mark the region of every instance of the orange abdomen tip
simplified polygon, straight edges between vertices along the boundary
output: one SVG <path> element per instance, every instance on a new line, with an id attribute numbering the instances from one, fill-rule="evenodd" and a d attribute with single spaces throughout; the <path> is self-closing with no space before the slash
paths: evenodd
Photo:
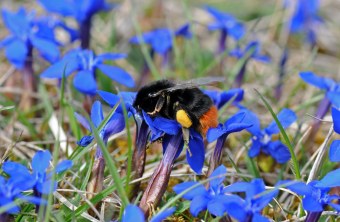
<path id="1" fill-rule="evenodd" d="M 201 116 L 199 120 L 201 125 L 201 132 L 202 136 L 205 136 L 209 128 L 213 128 L 218 126 L 218 111 L 216 107 L 217 106 L 211 106 L 211 108 L 205 113 Z"/>

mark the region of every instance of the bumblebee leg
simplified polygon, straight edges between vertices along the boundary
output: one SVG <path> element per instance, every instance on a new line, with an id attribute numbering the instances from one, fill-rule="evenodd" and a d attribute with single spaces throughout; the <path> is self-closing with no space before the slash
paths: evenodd
<path id="1" fill-rule="evenodd" d="M 156 115 L 162 108 L 164 104 L 165 100 L 165 95 L 162 94 L 159 98 L 155 107 L 155 110 L 151 112 L 148 112 L 146 113 L 152 116 Z"/>
<path id="2" fill-rule="evenodd" d="M 184 148 L 188 150 L 190 156 L 192 156 L 192 154 L 190 150 L 189 144 L 189 140 L 190 132 L 188 128 L 182 127 L 183 138 L 184 142 Z"/>

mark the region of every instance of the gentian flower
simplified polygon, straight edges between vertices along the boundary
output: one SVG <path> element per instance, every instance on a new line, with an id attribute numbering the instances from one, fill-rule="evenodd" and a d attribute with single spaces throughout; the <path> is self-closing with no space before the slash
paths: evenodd
<path id="1" fill-rule="evenodd" d="M 222 165 L 217 167 L 209 177 L 210 181 L 209 186 L 206 188 L 198 182 L 193 181 L 185 182 L 172 187 L 176 194 L 179 194 L 191 187 L 196 186 L 184 194 L 183 198 L 191 201 L 190 208 L 190 212 L 193 216 L 197 217 L 200 212 L 204 210 L 208 210 L 212 214 L 216 216 L 223 216 L 226 211 L 226 203 L 240 199 L 242 199 L 237 196 L 231 194 L 225 191 L 225 187 L 223 183 L 225 179 L 225 174 L 227 173 L 227 169 Z"/>
<path id="2" fill-rule="evenodd" d="M 105 161 L 100 147 L 97 147 L 96 150 L 95 157 L 90 180 L 88 184 L 87 192 L 96 193 L 102 191 L 104 178 Z M 121 113 L 115 112 L 111 118 L 108 121 L 102 128 L 99 132 L 99 135 L 105 144 L 107 144 L 109 137 L 122 131 L 125 127 L 125 122 L 124 117 Z M 104 120 L 104 117 L 101 103 L 99 101 L 95 101 L 92 106 L 91 113 L 91 120 L 95 128 L 99 128 Z M 88 131 L 93 132 L 91 125 L 86 118 L 77 113 L 74 113 L 77 119 Z M 94 137 L 92 134 L 83 137 L 76 143 L 79 145 L 84 147 L 90 144 L 93 141 Z"/>
<path id="3" fill-rule="evenodd" d="M 333 207 L 336 211 L 340 212 L 340 205 L 338 201 L 340 200 L 340 196 L 336 194 L 328 194 L 331 188 L 340 186 L 340 169 L 337 169 L 326 174 L 320 181 L 315 180 L 305 185 L 303 182 L 296 183 L 287 187 L 287 188 L 291 190 L 299 195 L 304 196 L 302 202 L 304 209 L 308 211 L 306 222 L 316 222 L 320 217 L 323 210 L 328 206 Z"/>
<path id="4" fill-rule="evenodd" d="M 272 141 L 272 135 L 279 133 L 280 131 L 275 121 L 271 122 L 267 127 L 261 130 L 260 126 L 260 122 L 257 116 L 253 112 L 246 110 L 246 114 L 243 122 L 246 123 L 252 124 L 252 127 L 245 129 L 253 135 L 252 140 L 252 145 L 248 152 L 249 157 L 254 158 L 252 157 L 258 156 L 261 150 L 264 153 L 273 157 L 278 163 L 282 164 L 287 162 L 291 157 L 290 153 L 288 149 L 282 142 L 278 141 Z M 277 116 L 283 128 L 289 127 L 292 123 L 296 121 L 297 118 L 295 113 L 292 110 L 284 108 Z"/>
<path id="5" fill-rule="evenodd" d="M 16 174 L 12 176 L 7 181 L 4 177 L 0 176 L 0 207 L 4 207 L 8 204 L 14 203 L 14 200 L 18 198 L 24 200 L 29 200 L 33 197 L 31 196 L 26 196 L 22 194 L 22 192 L 30 189 L 34 186 L 35 182 L 35 181 L 31 175 L 22 174 L 20 173 L 21 174 Z M 0 220 L 3 221 L 7 221 L 8 214 L 15 214 L 19 212 L 20 208 L 16 204 L 10 208 L 4 213 L 0 214 Z"/>
<path id="6" fill-rule="evenodd" d="M 58 0 L 57 2 L 46 0 L 38 0 L 49 12 L 57 13 L 63 16 L 68 17 L 73 17 L 78 22 L 80 31 L 79 32 L 81 43 L 82 48 L 89 48 L 90 40 L 91 22 L 94 15 L 101 11 L 107 11 L 114 7 L 110 4 L 109 4 L 104 0 L 86 0 L 82 1 L 72 0 Z"/>
<path id="7" fill-rule="evenodd" d="M 46 172 L 49 166 L 52 159 L 52 154 L 48 151 L 38 151 L 34 156 L 31 163 L 32 169 L 32 174 L 24 165 L 14 162 L 8 161 L 3 164 L 2 168 L 4 172 L 12 177 L 18 177 L 18 175 L 24 178 L 30 178 L 30 177 L 34 180 L 33 187 L 34 192 L 38 194 L 38 198 L 43 194 L 48 194 L 55 190 L 57 185 L 56 180 L 52 185 L 52 172 Z M 72 160 L 64 160 L 57 165 L 54 170 L 56 174 L 61 173 L 68 169 L 72 167 Z"/>
<path id="8" fill-rule="evenodd" d="M 215 106 L 219 109 L 221 108 L 227 103 L 231 100 L 233 99 L 233 103 L 237 103 L 236 104 L 242 101 L 244 96 L 244 90 L 240 88 L 234 88 L 236 89 L 232 89 L 225 91 L 220 91 L 222 92 L 215 90 L 203 90 L 203 92 L 211 98 L 214 103 Z"/>
<path id="9" fill-rule="evenodd" d="M 161 117 L 156 117 L 153 119 L 143 111 L 143 117 L 151 132 L 151 140 L 155 140 L 162 137 L 163 139 L 162 143 L 163 147 L 163 157 L 160 163 L 154 172 L 145 191 L 140 203 L 140 207 L 148 214 L 150 205 L 157 206 L 167 187 L 174 162 L 181 152 L 183 148 L 184 142 L 182 131 L 182 128 L 177 121 L 168 119 Z M 189 129 L 189 140 L 187 146 L 186 153 L 187 161 L 190 166 L 196 173 L 200 174 L 204 164 L 204 145 L 202 136 L 193 129 Z"/>
<path id="10" fill-rule="evenodd" d="M 22 69 L 27 61 L 31 61 L 29 62 L 32 63 L 32 51 L 34 47 L 46 60 L 53 62 L 58 59 L 59 55 L 58 45 L 55 39 L 51 39 L 50 34 L 54 30 L 45 24 L 35 22 L 35 13 L 27 13 L 24 8 L 20 8 L 15 14 L 4 9 L 2 11 L 2 15 L 4 23 L 11 33 L 10 35 L 0 42 L 0 47 L 5 47 L 5 54 L 8 60 L 18 69 Z"/>
<path id="11" fill-rule="evenodd" d="M 145 121 L 140 114 L 138 114 L 133 106 L 133 102 L 135 98 L 136 94 L 135 92 L 119 92 L 116 96 L 115 94 L 103 91 L 98 91 L 98 93 L 102 98 L 106 102 L 112 107 L 121 101 L 116 110 L 116 113 L 124 114 L 122 104 L 123 102 L 126 110 L 128 114 L 128 117 L 133 116 L 136 123 L 136 128 L 135 145 L 133 150 L 132 161 L 132 172 L 135 172 L 131 177 L 131 181 L 142 177 L 144 172 L 145 167 L 146 155 L 146 149 L 148 141 L 149 133 L 149 128 Z M 139 192 L 140 180 L 129 185 L 129 189 L 127 193 L 130 199 L 134 198 L 138 190 Z"/>
<path id="12" fill-rule="evenodd" d="M 292 17 L 290 29 L 291 33 L 304 33 L 307 37 L 307 39 L 311 44 L 313 47 L 316 43 L 316 34 L 318 26 L 322 21 L 322 19 L 318 16 L 319 4 L 319 0 L 299 0 L 297 4 L 296 3 L 297 7 L 295 10 L 293 17 Z"/>
<path id="13" fill-rule="evenodd" d="M 125 127 L 125 123 L 123 115 L 120 113 L 116 112 L 107 123 L 101 130 L 99 133 L 99 135 L 103 140 L 105 144 L 107 144 L 109 137 L 122 131 Z M 99 101 L 95 101 L 93 105 L 92 104 L 91 115 L 91 120 L 93 123 L 94 127 L 98 128 L 104 120 L 104 117 L 101 103 Z M 93 131 L 90 124 L 86 119 L 86 118 L 81 115 L 75 112 L 75 116 L 80 124 L 84 127 L 89 131 L 91 132 Z M 78 141 L 77 144 L 83 147 L 87 146 L 88 145 L 93 141 L 94 137 L 93 135 L 87 135 L 89 136 L 85 136 Z M 97 149 L 97 156 L 101 156 L 100 152 L 101 153 L 100 149 Z"/>
<path id="14" fill-rule="evenodd" d="M 259 41 L 253 41 L 249 43 L 248 44 L 243 50 L 240 48 L 238 46 L 229 53 L 230 56 L 235 57 L 240 60 L 241 59 L 245 60 L 244 61 L 235 79 L 234 86 L 235 88 L 239 88 L 242 84 L 244 80 L 244 76 L 246 71 L 246 69 L 248 62 L 252 59 L 262 62 L 266 63 L 270 62 L 270 58 L 268 56 L 260 54 L 261 50 Z"/>
<path id="15" fill-rule="evenodd" d="M 245 117 L 246 113 L 247 112 L 241 111 L 231 117 L 223 124 L 220 123 L 216 128 L 210 128 L 207 133 L 207 140 L 209 143 L 214 141 L 217 140 L 215 148 L 210 160 L 208 174 L 209 176 L 215 168 L 221 164 L 222 155 L 222 151 L 224 146 L 224 144 L 228 136 L 232 133 L 241 131 L 252 126 L 252 124 L 250 123 L 244 123 L 243 121 Z"/>
<path id="16" fill-rule="evenodd" d="M 245 29 L 244 25 L 231 15 L 227 13 L 223 12 L 220 11 L 212 7 L 208 6 L 204 7 L 208 13 L 212 16 L 214 17 L 215 21 L 213 22 L 208 25 L 208 29 L 211 31 L 219 30 L 221 33 L 219 44 L 218 52 L 221 53 L 225 51 L 226 47 L 226 45 L 227 37 L 230 36 L 236 40 L 237 41 L 241 39 L 244 35 L 245 33 Z"/>
<path id="17" fill-rule="evenodd" d="M 157 29 L 147 32 L 144 33 L 140 36 L 135 36 L 130 39 L 130 43 L 136 44 L 140 44 L 145 43 L 150 45 L 152 51 L 156 52 L 157 53 L 165 58 L 167 53 L 170 52 L 173 46 L 173 38 L 181 36 L 185 38 L 191 38 L 192 34 L 190 31 L 190 24 L 186 24 L 181 27 L 175 31 L 173 31 L 167 28 L 161 28 Z"/>
<path id="18" fill-rule="evenodd" d="M 269 219 L 261 215 L 262 209 L 269 204 L 274 197 L 278 194 L 278 190 L 274 189 L 265 194 L 261 194 L 266 191 L 264 183 L 262 179 L 253 179 L 250 183 L 244 182 L 237 182 L 228 186 L 224 188 L 224 192 L 245 192 L 245 199 L 235 199 L 231 201 L 226 204 L 226 212 L 232 217 L 236 219 L 241 222 L 261 222 L 270 221 Z"/>
<path id="19" fill-rule="evenodd" d="M 95 55 L 93 51 L 89 50 L 81 50 L 79 49 L 71 51 L 64 56 L 60 61 L 54 64 L 44 71 L 41 75 L 41 77 L 46 78 L 55 78 L 62 79 L 64 74 L 66 78 L 67 77 L 77 70 L 77 72 L 73 80 L 73 83 L 76 89 L 82 93 L 92 95 L 96 94 L 97 86 L 96 81 L 96 77 L 95 73 L 98 68 L 101 71 L 110 78 L 115 81 L 128 87 L 134 87 L 134 81 L 130 75 L 123 69 L 118 67 L 105 64 L 104 63 L 105 60 L 115 60 L 125 58 L 126 56 L 125 54 L 115 53 L 106 53 L 98 55 Z"/>
<path id="20" fill-rule="evenodd" d="M 301 72 L 300 75 L 303 81 L 320 89 L 325 91 L 326 92 L 325 96 L 321 102 L 320 102 L 317 110 L 315 114 L 316 119 L 315 119 L 313 123 L 311 132 L 309 136 L 310 139 L 306 141 L 312 141 L 314 138 L 317 132 L 320 127 L 321 121 L 320 123 L 319 119 L 323 119 L 328 111 L 331 105 L 331 101 L 336 103 L 336 94 L 340 92 L 340 84 L 329 78 L 324 77 L 320 77 L 316 75 L 312 72 Z"/>
<path id="21" fill-rule="evenodd" d="M 137 206 L 130 204 L 129 204 L 125 209 L 123 213 L 122 222 L 132 222 L 130 221 L 137 222 L 144 222 L 145 220 L 143 211 Z M 150 222 L 160 222 L 162 221 L 173 214 L 175 210 L 175 208 L 173 207 L 168 209 L 167 209 L 162 212 L 158 214 L 157 214 L 150 219 Z"/>

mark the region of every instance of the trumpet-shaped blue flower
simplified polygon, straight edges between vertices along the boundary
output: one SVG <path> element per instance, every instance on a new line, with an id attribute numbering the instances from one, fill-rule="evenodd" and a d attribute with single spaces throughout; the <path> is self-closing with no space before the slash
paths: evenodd
<path id="1" fill-rule="evenodd" d="M 244 182 L 237 182 L 228 186 L 224 188 L 224 192 L 245 192 L 245 199 L 241 199 L 241 198 L 233 200 L 226 204 L 226 212 L 231 216 L 241 222 L 249 222 L 247 221 L 256 222 L 264 222 L 270 220 L 263 216 L 261 214 L 262 209 L 269 204 L 274 197 L 278 194 L 278 190 L 274 189 L 266 193 L 265 185 L 262 179 L 253 179 L 250 183 Z"/>
<path id="2" fill-rule="evenodd" d="M 259 42 L 257 41 L 251 41 L 253 42 L 249 42 L 243 50 L 238 46 L 229 53 L 229 55 L 235 57 L 239 59 L 245 58 L 246 60 L 247 61 L 251 59 L 258 60 L 256 61 L 266 62 L 264 63 L 270 62 L 270 58 L 268 56 L 264 55 L 261 54 L 261 47 Z"/>
<path id="3" fill-rule="evenodd" d="M 145 217 L 143 212 L 139 207 L 135 205 L 129 204 L 125 209 L 123 213 L 122 222 L 143 222 L 145 221 Z M 157 214 L 151 218 L 150 222 L 160 222 L 172 215 L 175 211 L 175 208 L 173 207 L 168 209 L 167 209 L 162 212 L 158 214 Z"/>
<path id="4" fill-rule="evenodd" d="M 294 184 L 286 187 L 299 195 L 304 196 L 302 200 L 303 206 L 305 210 L 312 212 L 322 212 L 327 205 L 333 207 L 336 211 L 340 211 L 340 204 L 333 201 L 340 200 L 340 196 L 335 194 L 328 194 L 331 188 L 340 186 L 340 169 L 332 171 L 328 173 L 319 181 L 315 180 L 310 182 L 311 183 L 306 184 L 302 182 L 298 182 Z"/>
<path id="5" fill-rule="evenodd" d="M 3 171 L 7 174 L 12 178 L 20 177 L 27 178 L 29 185 L 33 181 L 32 188 L 39 194 L 47 194 L 55 190 L 58 183 L 54 181 L 54 184 L 52 184 L 52 173 L 47 171 L 48 168 L 52 159 L 51 153 L 48 151 L 38 151 L 33 158 L 31 163 L 32 167 L 32 174 L 24 165 L 14 162 L 8 161 L 4 163 L 2 167 Z M 68 160 L 64 160 L 57 165 L 54 170 L 57 174 L 62 172 L 72 167 L 72 161 Z"/>
<path id="6" fill-rule="evenodd" d="M 183 194 L 183 198 L 191 201 L 190 207 L 190 211 L 192 215 L 197 216 L 200 212 L 204 210 L 208 210 L 212 214 L 216 216 L 223 216 L 226 211 L 226 204 L 232 201 L 241 200 L 238 196 L 232 195 L 224 191 L 225 187 L 223 183 L 227 169 L 222 165 L 217 167 L 209 177 L 210 181 L 208 189 L 201 184 L 194 181 L 184 182 L 173 187 L 173 189 L 177 195 L 190 188 L 192 189 Z"/>
<path id="7" fill-rule="evenodd" d="M 113 114 L 113 115 L 107 123 L 99 132 L 99 135 L 103 140 L 106 144 L 110 136 L 116 134 L 120 132 L 125 128 L 125 124 L 124 117 L 121 113 L 117 112 Z M 94 127 L 98 128 L 102 123 L 104 121 L 104 117 L 101 103 L 99 101 L 95 101 L 92 106 L 91 113 L 91 120 L 94 126 Z M 84 127 L 89 131 L 91 132 L 93 131 L 90 124 L 85 117 L 77 113 L 75 113 L 75 115 L 80 124 Z M 94 137 L 93 135 L 87 135 L 80 139 L 77 143 L 79 145 L 84 147 L 88 145 L 93 141 Z M 97 149 L 97 150 L 99 156 L 100 150 L 101 149 Z"/>
<path id="8" fill-rule="evenodd" d="M 237 103 L 236 104 L 242 101 L 243 99 L 244 94 L 244 90 L 240 88 L 234 88 L 236 89 L 231 89 L 227 91 L 220 91 L 222 92 L 215 90 L 203 90 L 205 94 L 209 96 L 212 100 L 217 108 L 219 109 L 221 108 L 227 103 L 231 100 L 233 100 L 233 103 Z"/>
<path id="9" fill-rule="evenodd" d="M 270 62 L 270 58 L 268 56 L 260 54 L 261 49 L 260 48 L 260 43 L 256 41 L 251 41 L 243 50 L 239 47 L 238 46 L 228 54 L 239 59 L 243 59 L 244 61 L 235 79 L 234 86 L 235 87 L 241 87 L 242 83 L 243 83 L 247 65 L 250 60 L 252 59 L 263 62 L 267 63 Z"/>
<path id="10" fill-rule="evenodd" d="M 323 77 L 318 76 L 312 72 L 306 71 L 308 72 L 301 72 L 300 75 L 301 79 L 307 83 L 316 87 L 327 92 L 340 92 L 340 84 L 336 82 L 332 79 L 331 78 Z"/>
<path id="11" fill-rule="evenodd" d="M 280 132 L 280 131 L 275 121 L 271 122 L 267 127 L 261 130 L 260 126 L 260 122 L 257 116 L 252 112 L 246 109 L 246 116 L 242 122 L 252 124 L 252 127 L 246 129 L 253 135 L 252 140 L 252 145 L 248 153 L 249 156 L 252 157 L 258 156 L 262 149 L 262 152 L 273 157 L 278 163 L 286 163 L 291 157 L 290 153 L 288 149 L 282 142 L 278 141 L 272 141 L 272 135 Z M 288 109 L 283 109 L 277 116 L 283 128 L 289 127 L 297 119 L 296 115 L 292 110 Z"/>
<path id="12" fill-rule="evenodd" d="M 183 138 L 181 131 L 181 125 L 176 121 L 161 117 L 156 117 L 152 119 L 150 116 L 143 111 L 143 116 L 145 121 L 149 127 L 151 134 L 151 141 L 154 141 L 162 137 L 163 139 L 163 151 L 165 154 L 165 151 L 173 137 L 175 137 L 181 140 L 180 146 L 176 155 L 175 158 L 177 158 L 181 152 L 183 148 L 184 143 Z M 193 129 L 190 129 L 190 134 L 188 144 L 188 149 L 186 149 L 186 153 L 187 161 L 190 166 L 197 174 L 201 174 L 204 163 L 204 155 L 205 153 L 203 139 L 201 135 Z"/>
<path id="13" fill-rule="evenodd" d="M 23 196 L 22 192 L 30 189 L 34 186 L 35 182 L 35 181 L 31 175 L 20 174 L 16 174 L 7 180 L 1 176 L 0 177 L 0 207 L 4 207 L 8 204 L 14 203 L 14 200 L 18 198 L 24 200 L 26 200 L 32 202 L 40 202 L 39 199 L 36 199 L 31 196 Z M 15 205 L 9 208 L 6 212 L 6 213 L 11 214 L 15 214 L 19 212 L 20 208 L 15 203 Z M 0 219 L 1 217 L 3 215 L 0 215 Z"/>
<path id="14" fill-rule="evenodd" d="M 43 0 L 39 0 L 39 1 L 45 8 L 47 10 L 51 12 L 61 14 L 59 15 L 67 16 L 75 18 L 78 22 L 82 22 L 89 19 L 95 14 L 101 11 L 105 11 L 111 9 L 113 5 L 108 4 L 105 0 L 81 0 L 83 1 L 75 0 L 61 0 L 55 1 Z"/>
<path id="15" fill-rule="evenodd" d="M 44 71 L 41 75 L 41 77 L 46 78 L 55 78 L 62 79 L 64 74 L 66 77 L 77 71 L 77 72 L 73 80 L 73 84 L 77 90 L 85 94 L 93 95 L 96 94 L 97 87 L 96 80 L 96 76 L 95 72 L 98 69 L 110 78 L 115 81 L 125 86 L 130 87 L 134 87 L 134 81 L 130 75 L 123 69 L 119 67 L 105 64 L 104 63 L 105 60 L 115 60 L 125 58 L 126 56 L 125 54 L 117 53 L 106 53 L 98 55 L 95 55 L 93 51 L 89 50 L 79 50 L 74 50 L 68 53 L 58 62 L 54 64 Z"/>
<path id="16" fill-rule="evenodd" d="M 292 18 L 291 23 L 290 31 L 293 33 L 304 33 L 307 37 L 308 40 L 313 46 L 316 42 L 316 34 L 318 25 L 322 22 L 322 19 L 318 16 L 319 4 L 319 0 L 299 0 L 297 3 L 297 7 Z"/>
<path id="17" fill-rule="evenodd" d="M 51 62 L 56 61 L 59 57 L 59 53 L 58 44 L 52 35 L 55 27 L 51 27 L 46 23 L 36 22 L 34 13 L 27 13 L 22 7 L 15 13 L 10 12 L 4 9 L 2 11 L 2 15 L 4 23 L 7 28 L 11 34 L 0 42 L 0 48 L 5 48 L 5 54 L 7 59 L 18 69 L 22 69 L 24 65 L 27 60 L 31 60 L 33 58 L 27 58 L 32 56 L 32 48 L 36 49 L 45 59 Z"/>
<path id="18" fill-rule="evenodd" d="M 208 13 L 212 16 L 214 17 L 215 21 L 211 23 L 208 25 L 208 29 L 212 31 L 218 30 L 225 34 L 225 38 L 229 35 L 235 39 L 235 40 L 239 40 L 240 39 L 244 36 L 245 32 L 245 28 L 243 24 L 236 19 L 236 18 L 229 14 L 218 10 L 212 7 L 208 6 L 204 7 Z"/>
<path id="19" fill-rule="evenodd" d="M 191 38 L 192 34 L 190 31 L 190 24 L 186 24 L 181 27 L 175 31 L 170 30 L 166 28 L 162 28 L 156 29 L 155 30 L 143 33 L 141 36 L 135 36 L 130 39 L 130 43 L 137 44 L 145 43 L 150 45 L 153 51 L 163 56 L 164 56 L 172 49 L 173 45 L 173 41 L 174 37 L 181 36 L 185 38 Z"/>

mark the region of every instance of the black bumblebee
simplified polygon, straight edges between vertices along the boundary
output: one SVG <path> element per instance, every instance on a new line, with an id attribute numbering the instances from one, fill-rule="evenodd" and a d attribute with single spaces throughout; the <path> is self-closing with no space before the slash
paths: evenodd
<path id="1" fill-rule="evenodd" d="M 151 116 L 156 116 L 158 115 L 170 119 L 176 120 L 182 127 L 184 134 L 184 130 L 192 127 L 193 128 L 204 136 L 209 128 L 217 126 L 218 122 L 217 118 L 218 116 L 217 108 L 215 107 L 213 102 L 208 95 L 205 94 L 197 87 L 201 85 L 206 85 L 215 82 L 219 82 L 223 80 L 223 78 L 213 77 L 209 78 L 200 78 L 181 83 L 177 83 L 167 80 L 162 80 L 156 81 L 142 87 L 137 94 L 133 106 L 139 111 L 143 110 Z M 183 135 L 185 139 L 187 136 Z"/>

